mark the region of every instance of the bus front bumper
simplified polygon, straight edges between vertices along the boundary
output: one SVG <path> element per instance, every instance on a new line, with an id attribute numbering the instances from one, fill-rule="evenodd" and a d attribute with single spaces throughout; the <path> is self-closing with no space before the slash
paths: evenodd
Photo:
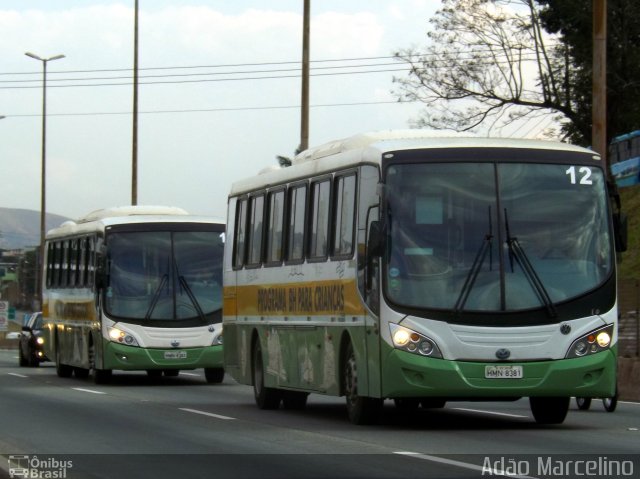
<path id="1" fill-rule="evenodd" d="M 134 347 L 105 341 L 104 348 L 104 369 L 125 370 L 172 369 L 223 368 L 223 352 L 222 345 L 216 345 L 204 347 L 177 349 L 157 349 Z"/>
<path id="2" fill-rule="evenodd" d="M 430 358 L 393 349 L 388 352 L 382 368 L 382 396 L 390 398 L 415 397 L 440 397 L 477 399 L 543 396 L 610 397 L 615 394 L 616 384 L 616 350 L 609 350 L 581 358 L 526 362 L 512 362 L 506 363 L 455 361 Z M 522 367 L 522 378 L 486 378 L 486 366 L 513 365 Z"/>

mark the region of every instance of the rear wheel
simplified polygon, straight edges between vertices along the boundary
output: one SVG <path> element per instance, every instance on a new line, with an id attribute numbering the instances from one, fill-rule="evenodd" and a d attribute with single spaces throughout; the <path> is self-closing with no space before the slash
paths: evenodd
<path id="1" fill-rule="evenodd" d="M 19 366 L 21 367 L 23 367 L 27 366 L 28 362 L 26 358 L 24 357 L 21 344 L 20 346 L 19 344 Z"/>
<path id="2" fill-rule="evenodd" d="M 538 424 L 559 424 L 563 422 L 568 412 L 570 399 L 569 397 L 529 397 L 532 414 Z"/>
<path id="3" fill-rule="evenodd" d="M 344 363 L 343 376 L 343 390 L 345 394 L 348 414 L 351 422 L 358 425 L 369 424 L 376 420 L 382 408 L 382 399 L 366 397 L 360 396 L 358 390 L 358 375 L 357 364 L 353 348 L 350 343 L 346 352 L 346 359 Z"/>
<path id="4" fill-rule="evenodd" d="M 206 383 L 213 384 L 218 384 L 223 382 L 224 376 L 224 368 L 204 368 Z"/>
<path id="5" fill-rule="evenodd" d="M 591 398 L 581 397 L 576 397 L 576 403 L 579 410 L 587 410 L 590 408 L 592 400 Z"/>
<path id="6" fill-rule="evenodd" d="M 282 396 L 281 392 L 277 389 L 265 387 L 263 361 L 261 347 L 259 338 L 256 338 L 253 349 L 252 361 L 253 367 L 253 381 L 254 395 L 257 406 L 261 409 L 276 409 L 279 407 Z"/>

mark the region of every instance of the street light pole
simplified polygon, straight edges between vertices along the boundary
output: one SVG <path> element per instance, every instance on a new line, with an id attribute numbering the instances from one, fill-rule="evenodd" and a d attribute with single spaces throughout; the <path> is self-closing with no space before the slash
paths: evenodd
<path id="1" fill-rule="evenodd" d="M 43 84 L 42 107 L 42 128 L 41 151 L 41 201 L 40 224 L 40 239 L 39 258 L 37 270 L 37 285 L 38 299 L 40 304 L 39 308 L 41 309 L 43 305 L 42 288 L 43 271 L 44 265 L 43 265 L 45 249 L 45 229 L 46 207 L 46 74 L 48 62 L 64 58 L 65 56 L 61 54 L 47 58 L 43 58 L 30 52 L 26 52 L 25 55 L 42 62 L 43 68 Z"/>

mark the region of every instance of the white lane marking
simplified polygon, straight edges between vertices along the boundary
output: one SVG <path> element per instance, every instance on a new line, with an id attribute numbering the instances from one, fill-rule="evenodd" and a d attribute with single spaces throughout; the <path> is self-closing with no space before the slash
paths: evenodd
<path id="1" fill-rule="evenodd" d="M 206 416 L 213 417 L 218 419 L 227 420 L 233 420 L 236 418 L 216 414 L 203 411 L 196 410 L 187 408 L 179 408 L 179 410 L 196 414 L 204 415 Z"/>
<path id="2" fill-rule="evenodd" d="M 424 460 L 444 464 L 476 471 L 480 471 L 483 475 L 485 474 L 504 476 L 517 479 L 538 479 L 531 476 L 524 476 L 512 474 L 498 469 L 463 462 L 440 457 L 413 452 L 405 451 L 396 451 L 395 454 L 418 458 Z"/>
<path id="3" fill-rule="evenodd" d="M 180 372 L 180 375 L 191 376 L 195 376 L 200 377 L 200 375 L 195 373 L 184 372 Z"/>
<path id="4" fill-rule="evenodd" d="M 90 393 L 95 394 L 106 394 L 105 392 L 88 389 L 82 388 L 71 388 L 78 391 Z"/>
<path id="5" fill-rule="evenodd" d="M 450 408 L 452 409 L 462 411 L 471 412 L 475 412 L 485 414 L 495 415 L 502 416 L 518 418 L 528 418 L 529 416 L 513 414 L 497 412 L 484 410 L 480 410 L 464 408 Z"/>
<path id="6" fill-rule="evenodd" d="M 29 376 L 24 375 L 16 373 L 8 373 L 6 374 L 11 375 L 17 377 L 24 378 L 28 378 Z"/>

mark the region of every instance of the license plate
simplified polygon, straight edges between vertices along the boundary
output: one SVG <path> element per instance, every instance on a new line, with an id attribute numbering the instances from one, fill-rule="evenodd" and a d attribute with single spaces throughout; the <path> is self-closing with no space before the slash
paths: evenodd
<path id="1" fill-rule="evenodd" d="M 491 366 L 485 366 L 485 378 L 490 379 L 518 379 L 523 378 L 523 367 L 518 365 L 495 365 Z"/>
<path id="2" fill-rule="evenodd" d="M 176 359 L 186 359 L 187 357 L 187 352 L 185 351 L 165 351 L 164 354 L 164 359 L 169 359 L 167 360 Z"/>

